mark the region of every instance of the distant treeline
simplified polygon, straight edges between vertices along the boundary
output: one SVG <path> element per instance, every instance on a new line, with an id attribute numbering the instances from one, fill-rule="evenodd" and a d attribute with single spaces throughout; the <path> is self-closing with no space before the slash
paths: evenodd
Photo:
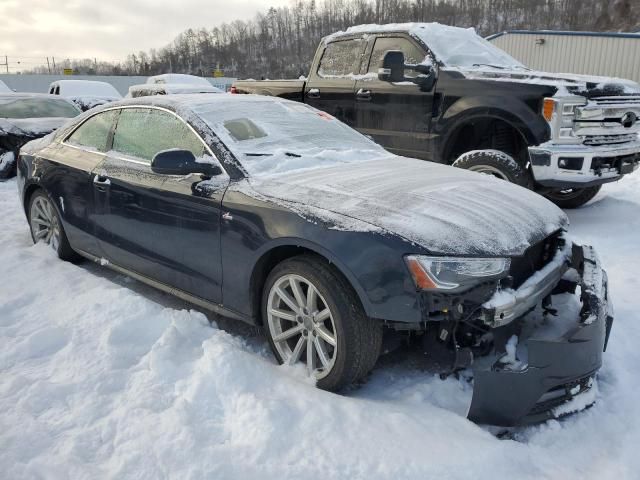
<path id="1" fill-rule="evenodd" d="M 188 29 L 177 37 L 171 44 L 159 49 L 129 55 L 126 61 L 118 64 L 90 60 L 69 62 L 65 65 L 80 73 L 148 75 L 169 72 L 210 76 L 218 66 L 226 76 L 246 78 L 273 78 L 296 77 L 307 72 L 320 38 L 330 33 L 362 23 L 433 22 L 466 27 L 475 27 L 479 34 L 487 35 L 509 29 L 535 29 L 613 31 L 640 31 L 640 2 L 636 0 L 322 0 L 293 0 L 290 6 L 270 9 L 248 21 L 239 20 L 212 28 Z"/>

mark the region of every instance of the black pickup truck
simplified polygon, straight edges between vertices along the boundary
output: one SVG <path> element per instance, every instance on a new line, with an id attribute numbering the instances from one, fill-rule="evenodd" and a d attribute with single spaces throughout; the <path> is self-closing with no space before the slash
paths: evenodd
<path id="1" fill-rule="evenodd" d="M 231 93 L 248 93 L 277 96 L 304 102 L 333 115 L 396 154 L 444 163 L 494 175 L 537 191 L 564 208 L 575 208 L 591 200 L 605 183 L 614 181 L 638 168 L 640 161 L 640 85 L 627 80 L 533 71 L 479 36 L 472 30 L 431 23 L 362 25 L 325 37 L 319 45 L 307 80 L 236 81 Z"/>

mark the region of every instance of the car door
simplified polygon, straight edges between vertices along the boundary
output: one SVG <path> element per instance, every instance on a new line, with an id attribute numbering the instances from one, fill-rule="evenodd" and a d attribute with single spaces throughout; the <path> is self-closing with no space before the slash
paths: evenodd
<path id="1" fill-rule="evenodd" d="M 108 110 L 89 117 L 69 134 L 59 143 L 52 143 L 45 153 L 47 159 L 51 161 L 51 166 L 47 171 L 45 183 L 49 192 L 58 205 L 65 224 L 65 230 L 71 244 L 76 249 L 95 255 L 100 252 L 95 236 L 95 209 L 92 171 L 104 161 L 117 112 L 113 110 Z"/>
<path id="2" fill-rule="evenodd" d="M 209 180 L 201 175 L 174 176 L 154 173 L 151 168 L 151 161 L 156 152 L 173 148 L 191 150 L 197 158 L 208 157 L 209 161 L 217 162 L 209 149 L 191 127 L 174 113 L 162 109 L 137 107 L 121 109 L 114 133 L 112 150 L 96 174 L 95 181 L 97 200 L 97 233 L 104 257 L 114 264 L 158 282 L 212 302 L 221 302 L 220 211 L 222 198 L 229 181 L 226 173 Z"/>
<path id="3" fill-rule="evenodd" d="M 406 64 L 417 64 L 423 62 L 428 53 L 412 39 L 400 35 L 396 36 L 380 36 L 375 38 L 365 75 L 355 82 L 355 128 L 362 133 L 369 135 L 379 144 L 396 154 L 419 158 L 430 158 L 430 124 L 431 120 L 434 88 L 426 92 L 421 84 L 411 81 L 419 75 L 413 70 L 405 70 L 406 82 L 388 82 L 378 80 L 377 72 L 385 53 L 391 50 L 398 50 L 404 53 Z"/>
<path id="4" fill-rule="evenodd" d="M 360 72 L 362 57 L 367 43 L 362 37 L 328 43 L 325 48 L 317 65 L 313 65 L 314 69 L 305 86 L 305 103 L 331 114 L 348 125 L 353 126 L 355 121 L 355 114 L 354 109 L 355 103 L 353 95 L 356 75 Z"/>

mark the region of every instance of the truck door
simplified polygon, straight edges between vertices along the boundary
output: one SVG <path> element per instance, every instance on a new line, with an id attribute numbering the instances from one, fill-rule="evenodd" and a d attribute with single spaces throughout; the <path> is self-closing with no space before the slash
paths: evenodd
<path id="1" fill-rule="evenodd" d="M 364 51 L 367 42 L 360 37 L 328 43 L 323 52 L 319 52 L 320 60 L 312 65 L 312 70 L 305 86 L 305 103 L 329 113 L 350 126 L 354 126 L 355 120 L 355 114 L 354 110 L 355 104 L 354 96 L 355 78 L 359 74 Z"/>
<path id="2" fill-rule="evenodd" d="M 382 36 L 375 38 L 365 75 L 361 75 L 356 82 L 354 95 L 355 99 L 355 128 L 364 134 L 368 135 L 385 148 L 399 155 L 426 159 L 430 159 L 430 125 L 432 114 L 433 98 L 435 87 L 428 92 L 419 84 L 412 81 L 418 74 L 410 69 L 405 71 L 406 81 L 393 83 L 378 80 L 377 72 L 384 55 L 388 50 L 399 50 L 403 52 L 406 64 L 417 64 L 423 62 L 427 54 L 424 49 L 411 39 L 398 34 L 397 36 Z"/>

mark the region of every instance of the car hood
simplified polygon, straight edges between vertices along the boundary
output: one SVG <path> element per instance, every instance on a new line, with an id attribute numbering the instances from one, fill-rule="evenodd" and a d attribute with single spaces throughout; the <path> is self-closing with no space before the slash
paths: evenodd
<path id="1" fill-rule="evenodd" d="M 46 118 L 7 119 L 0 118 L 0 135 L 9 135 L 31 137 L 37 137 L 45 135 L 57 129 L 70 119 L 61 117 L 48 117 Z"/>
<path id="2" fill-rule="evenodd" d="M 248 181 L 253 191 L 263 198 L 291 209 L 313 221 L 319 219 L 335 229 L 350 230 L 374 230 L 397 235 L 434 253 L 453 255 L 522 255 L 527 248 L 569 224 L 566 215 L 552 203 L 533 192 L 493 177 L 431 162 L 389 155 L 379 159 L 288 173 L 284 175 L 255 177 Z"/>
<path id="3" fill-rule="evenodd" d="M 619 78 L 565 73 L 553 73 L 521 69 L 511 70 L 502 70 L 490 68 L 467 69 L 455 68 L 445 68 L 450 71 L 457 71 L 463 74 L 466 78 L 488 80 L 545 85 L 555 87 L 564 87 L 575 93 L 586 94 L 593 92 L 597 94 L 629 94 L 640 93 L 640 85 L 633 81 Z"/>

